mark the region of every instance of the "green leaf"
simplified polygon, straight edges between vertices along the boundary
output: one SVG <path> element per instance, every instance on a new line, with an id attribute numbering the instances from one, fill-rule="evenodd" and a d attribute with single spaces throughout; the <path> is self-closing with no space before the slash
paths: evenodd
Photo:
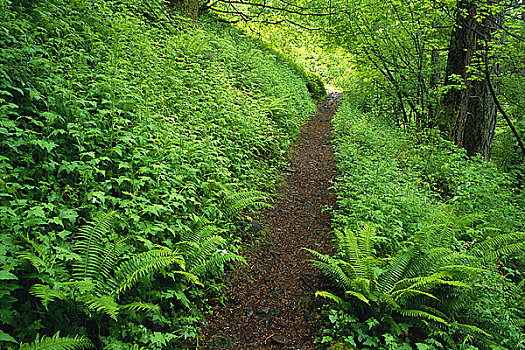
<path id="1" fill-rule="evenodd" d="M 358 292 L 352 291 L 346 291 L 345 293 L 349 295 L 351 295 L 357 298 L 367 304 L 370 305 L 370 301 L 362 294 Z"/>
<path id="2" fill-rule="evenodd" d="M 28 216 L 31 216 L 41 218 L 46 218 L 46 215 L 44 211 L 44 207 L 40 205 L 32 207 L 30 210 L 27 211 Z"/>
<path id="3" fill-rule="evenodd" d="M 317 291 L 315 294 L 316 297 L 321 297 L 333 300 L 334 301 L 337 303 L 342 303 L 343 301 L 341 298 L 329 292 L 325 291 Z"/>
<path id="4" fill-rule="evenodd" d="M 6 270 L 0 270 L 0 280 L 18 280 L 18 277 L 10 272 Z"/>
<path id="5" fill-rule="evenodd" d="M 59 145 L 51 141 L 41 140 L 35 140 L 34 143 L 44 150 L 48 151 L 46 152 L 51 152 L 54 148 L 58 146 Z"/>
<path id="6" fill-rule="evenodd" d="M 17 343 L 17 341 L 11 336 L 7 333 L 3 332 L 5 331 L 0 330 L 0 341 L 9 342 Z"/>
<path id="7" fill-rule="evenodd" d="M 41 338 L 37 335 L 36 339 L 33 343 L 29 344 L 24 343 L 20 345 L 20 350 L 79 350 L 90 349 L 94 348 L 93 343 L 87 338 L 83 336 L 67 337 L 60 337 L 59 332 L 58 332 L 52 337 L 48 337 L 44 336 Z"/>

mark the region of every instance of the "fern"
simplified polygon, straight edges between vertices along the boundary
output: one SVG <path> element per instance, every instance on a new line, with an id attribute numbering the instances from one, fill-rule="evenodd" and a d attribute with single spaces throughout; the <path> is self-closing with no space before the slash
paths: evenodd
<path id="1" fill-rule="evenodd" d="M 305 250 L 313 254 L 313 255 L 320 260 L 308 260 L 312 263 L 338 288 L 343 290 L 347 290 L 352 289 L 352 280 L 356 277 L 355 273 L 348 275 L 341 267 L 341 263 L 345 263 L 341 260 L 335 259 L 327 255 L 322 254 L 318 252 L 307 248 L 302 248 Z M 342 264 L 347 267 L 347 272 L 352 266 L 348 264 Z"/>
<path id="2" fill-rule="evenodd" d="M 248 208 L 260 209 L 264 207 L 272 208 L 273 207 L 269 204 L 267 202 L 269 198 L 267 194 L 263 192 L 251 190 L 252 191 L 246 191 L 234 193 L 229 195 L 223 200 L 222 205 L 223 211 L 228 217 L 232 218 L 237 216 L 244 210 Z"/>
<path id="3" fill-rule="evenodd" d="M 336 230 L 335 232 L 340 250 L 346 258 L 345 261 L 351 264 L 358 277 L 365 278 L 372 280 L 374 279 L 372 268 L 375 259 L 372 253 L 373 244 L 372 241 L 376 234 L 375 228 L 371 225 L 367 224 L 361 229 L 357 235 L 351 230 L 346 230 L 342 232 Z"/>
<path id="4" fill-rule="evenodd" d="M 115 273 L 115 278 L 112 286 L 117 286 L 109 293 L 111 294 L 117 296 L 122 292 L 129 289 L 142 278 L 165 267 L 177 265 L 184 269 L 184 260 L 182 254 L 165 247 L 157 246 L 157 248 L 143 253 L 137 254 L 127 261 L 119 265 Z"/>
<path id="5" fill-rule="evenodd" d="M 400 314 L 405 317 L 422 319 L 424 320 L 436 322 L 440 323 L 447 326 L 450 324 L 443 318 L 432 314 L 421 310 L 407 309 L 397 309 L 396 311 Z"/>
<path id="6" fill-rule="evenodd" d="M 462 215 L 458 216 L 455 211 L 453 206 L 447 205 L 442 205 L 434 211 L 430 224 L 424 227 L 424 229 L 419 233 L 420 242 L 425 249 L 429 249 L 437 247 L 444 247 L 449 248 L 455 240 L 457 235 L 473 224 L 482 217 L 482 215 L 470 214 Z"/>
<path id="7" fill-rule="evenodd" d="M 159 314 L 160 310 L 159 306 L 154 304 L 149 303 L 137 302 L 127 304 L 119 306 L 121 307 L 119 308 L 123 310 L 144 311 L 149 311 Z"/>
<path id="8" fill-rule="evenodd" d="M 337 303 L 341 303 L 344 301 L 341 298 L 329 292 L 325 291 L 317 291 L 315 294 L 316 297 L 321 297 L 329 299 L 336 302 Z"/>
<path id="9" fill-rule="evenodd" d="M 198 276 L 203 276 L 207 274 L 210 274 L 218 278 L 224 271 L 224 267 L 227 263 L 236 262 L 247 263 L 243 256 L 224 250 L 218 250 L 206 260 L 192 269 L 193 273 Z"/>
<path id="10" fill-rule="evenodd" d="M 114 242 L 109 242 L 108 236 L 112 227 L 112 223 L 116 216 L 116 212 L 108 212 L 98 216 L 89 224 L 81 227 L 77 235 L 78 241 L 74 248 L 81 258 L 73 264 L 72 280 L 61 284 L 65 290 L 56 290 L 44 285 L 36 284 L 31 289 L 31 293 L 42 300 L 45 307 L 52 300 L 70 298 L 83 303 L 88 309 L 105 314 L 116 320 L 121 311 L 155 311 L 158 307 L 152 304 L 137 302 L 124 305 L 120 305 L 118 301 L 119 295 L 130 289 L 137 283 L 162 269 L 177 266 L 175 273 L 180 273 L 190 280 L 198 282 L 196 276 L 183 271 L 185 264 L 183 253 L 160 246 L 156 246 L 151 250 L 137 254 L 132 254 L 128 260 L 123 261 L 121 257 L 124 247 L 124 243 L 128 238 L 121 238 Z"/>
<path id="11" fill-rule="evenodd" d="M 487 263 L 495 260 L 503 256 L 514 254 L 525 250 L 525 233 L 517 232 L 519 233 L 500 234 L 488 238 L 472 246 L 470 250 L 472 254 L 482 259 L 482 263 L 486 264 Z"/>
<path id="12" fill-rule="evenodd" d="M 56 299 L 63 300 L 67 298 L 67 295 L 61 292 L 54 289 L 47 285 L 36 284 L 31 287 L 29 292 L 34 296 L 40 298 L 45 308 L 48 309 L 48 304 Z"/>
<path id="13" fill-rule="evenodd" d="M 93 279 L 100 279 L 101 271 L 104 278 L 115 264 L 115 254 L 108 254 L 108 250 L 106 247 L 107 236 L 111 229 L 113 221 L 117 215 L 115 211 L 111 211 L 97 216 L 92 223 L 82 226 L 77 234 L 78 241 L 75 246 L 75 249 L 82 258 L 82 259 L 73 265 L 73 270 L 74 276 L 78 279 L 92 278 Z M 111 253 L 113 250 L 109 250 Z"/>
<path id="14" fill-rule="evenodd" d="M 352 291 L 346 291 L 345 294 L 353 296 L 365 303 L 369 305 L 370 305 L 370 300 L 368 299 L 362 294 L 358 292 Z"/>
<path id="15" fill-rule="evenodd" d="M 186 266 L 186 272 L 197 277 L 203 277 L 208 274 L 216 276 L 220 275 L 223 271 L 224 265 L 230 262 L 241 262 L 245 263 L 245 259 L 241 256 L 223 249 L 227 242 L 227 240 L 216 234 L 220 230 L 212 225 L 206 225 L 188 232 L 181 237 L 181 241 L 176 244 L 177 249 L 179 249 L 185 258 Z"/>
<path id="16" fill-rule="evenodd" d="M 60 337 L 59 332 L 57 332 L 54 336 L 50 337 L 44 336 L 43 335 L 41 339 L 38 335 L 33 343 L 29 344 L 24 343 L 20 344 L 20 350 L 77 350 L 90 349 L 95 348 L 93 344 L 90 340 L 83 336 L 67 337 Z"/>
<path id="17" fill-rule="evenodd" d="M 406 251 L 398 253 L 390 262 L 382 274 L 376 277 L 374 270 L 380 263 L 373 255 L 373 239 L 377 233 L 372 225 L 366 225 L 356 232 L 349 230 L 335 231 L 341 260 L 303 247 L 317 258 L 311 261 L 335 286 L 345 291 L 345 297 L 354 298 L 368 305 L 373 314 L 379 313 L 381 317 L 391 317 L 394 324 L 393 315 L 417 319 L 430 326 L 450 330 L 449 314 L 430 306 L 441 304 L 440 291 L 452 288 L 471 288 L 468 283 L 463 282 L 473 268 L 457 264 L 463 262 L 470 263 L 477 259 L 471 255 L 461 254 L 453 251 L 450 247 L 444 246 L 446 242 L 451 242 L 459 228 L 472 222 L 477 217 L 457 218 L 450 215 L 440 228 L 440 237 L 431 240 L 427 237 L 418 241 Z M 316 294 L 340 303 L 343 299 L 327 291 Z"/>
<path id="18" fill-rule="evenodd" d="M 405 273 L 410 264 L 413 260 L 415 256 L 419 253 L 415 247 L 411 247 L 407 252 L 399 254 L 391 262 L 387 272 L 382 275 L 379 282 L 379 289 L 381 293 L 390 293 L 393 289 L 396 283 L 403 279 L 405 277 Z"/>
<path id="19" fill-rule="evenodd" d="M 99 313 L 104 313 L 112 318 L 116 321 L 118 315 L 120 311 L 120 305 L 116 302 L 112 296 L 106 295 L 99 297 L 92 295 L 88 295 L 83 298 L 84 303 L 87 307 L 92 310 Z"/>

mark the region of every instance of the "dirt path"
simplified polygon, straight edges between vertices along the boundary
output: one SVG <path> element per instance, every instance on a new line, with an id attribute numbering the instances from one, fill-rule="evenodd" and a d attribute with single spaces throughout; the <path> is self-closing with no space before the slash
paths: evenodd
<path id="1" fill-rule="evenodd" d="M 287 183 L 278 190 L 280 195 L 273 209 L 264 211 L 255 219 L 265 230 L 265 235 L 258 244 L 246 248 L 242 253 L 249 264 L 227 273 L 225 277 L 227 302 L 213 307 L 213 315 L 208 317 L 209 324 L 205 331 L 204 349 L 314 349 L 313 339 L 319 329 L 320 318 L 314 293 L 322 287 L 320 276 L 307 260 L 312 257 L 301 247 L 308 247 L 327 254 L 331 248 L 331 212 L 322 208 L 335 206 L 335 194 L 329 188 L 335 176 L 334 156 L 330 142 L 331 127 L 330 120 L 340 103 L 339 93 L 330 93 L 327 99 L 318 104 L 318 112 L 304 127 L 300 137 L 292 149 L 288 162 L 289 166 L 283 174 Z"/>

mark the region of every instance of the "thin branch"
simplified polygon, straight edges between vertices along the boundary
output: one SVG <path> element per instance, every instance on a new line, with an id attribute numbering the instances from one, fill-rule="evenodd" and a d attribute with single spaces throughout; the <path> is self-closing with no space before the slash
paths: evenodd
<path id="1" fill-rule="evenodd" d="M 518 132 L 517 131 L 512 122 L 502 107 L 499 101 L 495 92 L 492 84 L 488 62 L 489 58 L 488 57 L 488 43 L 485 38 L 485 53 L 484 58 L 485 68 L 484 70 L 486 83 L 492 98 L 497 108 L 507 123 L 515 137 L 522 152 L 523 156 L 525 156 L 525 147 Z"/>
<path id="2" fill-rule="evenodd" d="M 311 13 L 293 10 L 282 7 L 275 6 L 252 2 L 239 0 L 219 0 L 216 2 L 221 2 L 229 5 L 234 4 L 246 5 L 274 10 L 281 12 L 303 16 L 311 16 L 324 17 L 333 15 L 335 13 L 326 12 L 322 13 Z M 301 8 L 304 10 L 308 10 L 308 8 Z M 324 7 L 319 9 L 325 9 Z"/>

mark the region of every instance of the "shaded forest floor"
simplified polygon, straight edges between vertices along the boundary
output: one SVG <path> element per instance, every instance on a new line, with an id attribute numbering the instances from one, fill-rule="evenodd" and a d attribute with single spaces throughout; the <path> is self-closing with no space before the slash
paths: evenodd
<path id="1" fill-rule="evenodd" d="M 287 169 L 283 172 L 284 184 L 277 189 L 278 195 L 273 208 L 264 210 L 253 220 L 262 227 L 260 239 L 245 247 L 241 253 L 249 264 L 239 266 L 225 275 L 225 305 L 214 305 L 212 314 L 208 316 L 208 325 L 205 330 L 204 349 L 315 349 L 314 338 L 320 327 L 319 305 L 314 296 L 315 292 L 323 288 L 321 277 L 318 272 L 308 261 L 313 256 L 300 248 L 307 247 L 326 254 L 331 252 L 331 210 L 336 204 L 335 192 L 329 189 L 335 179 L 336 170 L 331 142 L 331 119 L 340 104 L 340 95 L 332 91 L 326 99 L 318 104 L 318 111 L 303 128 L 299 138 L 291 149 Z"/>

